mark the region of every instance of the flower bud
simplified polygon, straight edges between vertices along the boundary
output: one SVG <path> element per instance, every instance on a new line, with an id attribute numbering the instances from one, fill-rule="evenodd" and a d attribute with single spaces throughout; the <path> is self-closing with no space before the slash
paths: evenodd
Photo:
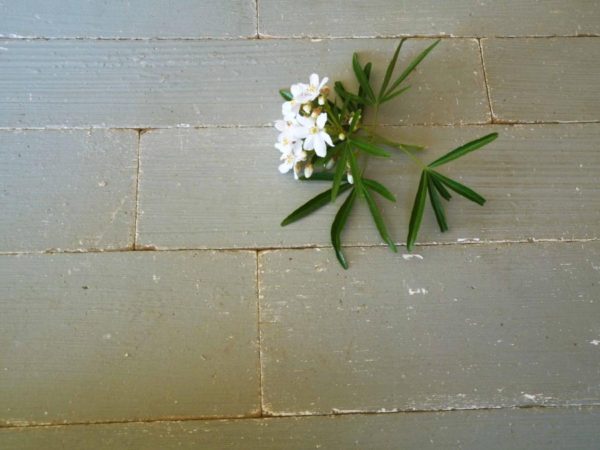
<path id="1" fill-rule="evenodd" d="M 346 138 L 345 134 L 344 133 L 340 133 L 338 136 L 338 138 L 340 141 L 344 141 Z"/>
<path id="2" fill-rule="evenodd" d="M 332 169 L 334 167 L 335 163 L 335 162 L 332 157 L 326 164 L 325 167 L 328 170 Z"/>
<path id="3" fill-rule="evenodd" d="M 303 105 L 302 109 L 306 114 L 310 114 L 312 109 L 312 105 L 311 107 L 310 103 L 307 103 Z"/>
<path id="4" fill-rule="evenodd" d="M 352 175 L 349 173 L 347 173 L 347 179 L 348 183 L 353 184 L 354 184 L 354 180 Z"/>
<path id="5" fill-rule="evenodd" d="M 323 96 L 319 96 L 318 100 L 318 104 L 320 105 L 324 105 L 325 103 L 325 97 Z"/>
<path id="6" fill-rule="evenodd" d="M 313 165 L 309 163 L 304 168 L 304 174 L 305 178 L 309 178 L 312 176 L 313 172 Z"/>

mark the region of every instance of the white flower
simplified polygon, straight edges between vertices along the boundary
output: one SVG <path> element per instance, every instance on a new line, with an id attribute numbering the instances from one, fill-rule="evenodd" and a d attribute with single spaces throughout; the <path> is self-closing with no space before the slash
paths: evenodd
<path id="1" fill-rule="evenodd" d="M 279 166 L 279 171 L 283 174 L 289 172 L 290 169 L 294 168 L 294 175 L 297 180 L 300 169 L 301 162 L 306 160 L 307 154 L 302 149 L 302 142 L 298 141 L 291 146 L 291 150 L 286 152 L 282 152 L 281 158 L 279 158 L 283 161 Z"/>
<path id="2" fill-rule="evenodd" d="M 303 146 L 305 150 L 315 150 L 316 154 L 321 157 L 326 157 L 327 145 L 333 147 L 333 143 L 330 136 L 324 131 L 324 127 L 327 121 L 327 113 L 322 113 L 315 119 L 308 117 L 299 116 L 298 121 L 302 128 L 301 134 L 298 137 L 305 138 Z"/>
<path id="3" fill-rule="evenodd" d="M 303 104 L 298 100 L 294 98 L 293 99 L 282 104 L 282 114 L 285 120 L 290 120 L 294 118 L 299 114 L 300 108 Z"/>
<path id="4" fill-rule="evenodd" d="M 290 140 L 296 140 L 300 127 L 295 117 L 288 120 L 277 120 L 274 125 L 276 129 L 280 132 L 278 139 L 280 142 L 286 138 Z"/>
<path id="5" fill-rule="evenodd" d="M 292 94 L 297 101 L 304 103 L 311 102 L 319 96 L 321 89 L 325 86 L 328 81 L 328 77 L 324 77 L 319 83 L 319 76 L 313 72 L 310 76 L 308 85 L 302 83 L 292 86 Z M 294 93 L 294 86 L 296 91 Z"/>

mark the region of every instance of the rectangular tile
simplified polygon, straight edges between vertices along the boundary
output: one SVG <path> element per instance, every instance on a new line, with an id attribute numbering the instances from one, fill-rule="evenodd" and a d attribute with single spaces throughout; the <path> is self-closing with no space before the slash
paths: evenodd
<path id="1" fill-rule="evenodd" d="M 295 224 L 282 229 L 279 224 L 285 216 L 313 196 L 329 187 L 327 183 L 300 183 L 277 172 L 278 151 L 272 147 L 277 133 L 271 129 L 180 129 L 151 131 L 142 135 L 138 235 L 139 245 L 163 248 L 227 248 L 232 247 L 263 248 L 329 244 L 329 230 L 337 207 L 331 205 Z M 600 237 L 600 195 L 598 147 L 600 143 L 600 124 L 575 125 L 462 127 L 387 127 L 381 132 L 398 140 L 427 145 L 422 158 L 427 162 L 470 140 L 493 131 L 500 132 L 500 138 L 488 147 L 444 167 L 441 171 L 471 186 L 488 199 L 483 208 L 455 195 L 446 208 L 450 230 L 441 234 L 428 204 L 419 238 L 419 242 L 454 242 L 460 240 L 589 239 Z M 390 160 L 371 159 L 367 174 L 387 185 L 398 198 L 396 205 L 377 199 L 384 212 L 391 234 L 397 242 L 405 242 L 410 213 L 418 182 L 419 169 L 402 154 L 395 154 Z M 366 207 L 361 201 L 352 213 L 343 238 L 346 244 L 359 245 L 381 243 Z"/>
<path id="2" fill-rule="evenodd" d="M 277 90 L 306 79 L 313 70 L 337 80 L 352 81 L 351 60 L 354 50 L 377 65 L 377 78 L 381 79 L 396 44 L 393 40 L 341 40 L 316 42 L 291 40 L 193 41 L 37 41 L 9 40 L 0 43 L 0 127 L 88 126 L 109 127 L 148 127 L 220 125 L 265 125 L 281 116 L 281 99 Z M 489 121 L 489 111 L 478 44 L 474 39 L 443 41 L 410 79 L 413 89 L 386 111 L 389 123 L 471 123 Z M 429 44 L 431 40 L 414 40 L 406 43 L 405 62 Z"/>
<path id="3" fill-rule="evenodd" d="M 248 37 L 256 35 L 256 19 L 255 0 L 228 0 L 216 2 L 202 2 L 186 0 L 150 1 L 139 0 L 121 1 L 83 2 L 75 0 L 46 1 L 41 0 L 20 0 L 0 3 L 0 37 L 90 38 L 194 38 L 217 37 Z"/>
<path id="4" fill-rule="evenodd" d="M 526 39 L 486 39 L 482 41 L 484 58 L 493 112 L 495 119 L 509 122 L 520 121 L 534 122 L 549 121 L 569 122 L 576 121 L 600 121 L 600 79 L 598 75 L 600 55 L 600 38 L 582 38 Z"/>
<path id="5" fill-rule="evenodd" d="M 9 256 L 0 257 L 0 385 L 0 424 L 53 423 L 136 420 L 185 417 L 236 416 L 255 414 L 259 407 L 259 380 L 257 340 L 256 264 L 254 252 L 113 252 L 104 253 Z"/>
<path id="6" fill-rule="evenodd" d="M 553 244 L 437 246 L 420 249 L 417 257 L 395 254 L 382 247 L 348 249 L 351 269 L 344 272 L 330 252 L 318 249 L 269 251 L 259 255 L 263 399 L 265 411 L 274 414 L 297 414 L 366 411 L 464 409 L 543 405 L 600 404 L 599 314 L 600 244 Z"/>
<path id="7" fill-rule="evenodd" d="M 433 0 L 422 0 L 418 2 L 410 2 L 390 0 L 372 0 L 367 2 L 335 0 L 324 2 L 317 0 L 306 0 L 300 3 L 289 0 L 259 0 L 259 29 L 262 36 L 309 37 L 367 37 L 424 35 L 435 36 L 441 35 L 462 36 L 544 36 L 559 35 L 600 34 L 600 10 L 595 0 L 580 0 L 567 2 L 563 0 L 546 0 L 542 2 L 532 0 L 484 2 L 473 0 L 455 0 L 448 2 Z M 301 17 L 301 20 L 288 20 L 292 17 Z"/>
<path id="8" fill-rule="evenodd" d="M 138 135 L 135 131 L 72 130 L 68 131 L 0 131 L 0 210 L 0 252 L 92 249 L 107 249 L 124 248 L 133 245 Z"/>
<path id="9" fill-rule="evenodd" d="M 156 448 L 165 449 L 260 449 L 267 450 L 320 448 L 324 449 L 353 449 L 386 450 L 400 448 L 423 449 L 458 448 L 465 449 L 537 449 L 542 450 L 571 448 L 581 450 L 597 448 L 598 426 L 600 415 L 598 407 L 574 408 L 514 409 L 477 411 L 459 411 L 431 413 L 411 413 L 290 418 L 252 419 L 220 421 L 198 421 L 51 427 L 22 429 L 0 429 L 0 446 L 16 450 L 55 450 L 67 448 L 105 448 L 130 450 Z"/>

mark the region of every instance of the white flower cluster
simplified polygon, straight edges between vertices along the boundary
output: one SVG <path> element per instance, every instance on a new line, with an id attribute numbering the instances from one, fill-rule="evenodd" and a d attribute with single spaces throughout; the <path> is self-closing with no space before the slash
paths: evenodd
<path id="1" fill-rule="evenodd" d="M 275 147 L 281 152 L 282 163 L 278 166 L 281 173 L 286 173 L 293 169 L 295 178 L 299 179 L 299 173 L 303 172 L 307 179 L 313 174 L 313 157 L 325 157 L 327 153 L 327 146 L 333 147 L 332 139 L 326 130 L 327 124 L 327 113 L 323 111 L 329 89 L 326 85 L 328 78 L 323 78 L 320 82 L 318 74 L 311 74 L 309 84 L 300 83 L 292 85 L 290 91 L 293 98 L 282 105 L 282 111 L 283 119 L 275 122 L 275 127 L 280 133 Z"/>

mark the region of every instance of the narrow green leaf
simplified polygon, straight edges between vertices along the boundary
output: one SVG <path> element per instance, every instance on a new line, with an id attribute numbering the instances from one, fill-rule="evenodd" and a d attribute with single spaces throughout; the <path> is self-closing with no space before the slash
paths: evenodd
<path id="1" fill-rule="evenodd" d="M 383 149 L 371 143 L 353 137 L 349 142 L 360 149 L 375 156 L 382 157 L 391 157 L 390 153 Z"/>
<path id="2" fill-rule="evenodd" d="M 486 200 L 480 195 L 471 189 L 464 185 L 439 173 L 434 171 L 428 172 L 449 188 L 457 193 L 462 196 L 480 205 L 484 205 Z"/>
<path id="3" fill-rule="evenodd" d="M 365 73 L 358 60 L 358 55 L 354 52 L 352 62 L 355 75 L 366 97 L 370 103 L 374 102 L 375 98 L 371 87 L 368 79 L 365 74 Z"/>
<path id="4" fill-rule="evenodd" d="M 389 93 L 394 91 L 410 74 L 420 63 L 429 53 L 440 41 L 439 39 L 431 45 L 422 52 L 415 58 L 413 60 L 409 65 L 396 80 L 392 85 L 385 95 Z"/>
<path id="5" fill-rule="evenodd" d="M 343 146 L 339 160 L 337 162 L 335 173 L 333 180 L 333 184 L 331 194 L 331 201 L 334 202 L 338 194 L 339 189 L 343 176 L 346 171 L 347 155 L 347 144 Z"/>
<path id="6" fill-rule="evenodd" d="M 423 171 L 420 180 L 411 215 L 407 240 L 407 249 L 410 251 L 413 247 L 417 237 L 423 215 L 428 187 L 427 180 L 427 172 Z"/>
<path id="7" fill-rule="evenodd" d="M 398 251 L 394 243 L 389 234 L 378 207 L 370 193 L 369 190 L 363 187 L 362 190 L 377 228 L 381 237 L 388 245 L 391 250 L 395 252 Z"/>
<path id="8" fill-rule="evenodd" d="M 386 70 L 385 76 L 378 96 L 379 100 L 379 103 L 381 103 L 381 100 L 388 86 L 395 67 L 397 62 L 398 57 L 402 46 L 406 38 L 403 38 L 398 45 L 391 60 L 390 61 Z"/>
<path id="9" fill-rule="evenodd" d="M 429 167 L 432 168 L 445 164 L 451 161 L 461 157 L 490 143 L 498 137 L 498 133 L 490 133 L 490 134 L 469 142 L 453 150 L 440 158 L 429 164 Z"/>
<path id="10" fill-rule="evenodd" d="M 428 188 L 430 199 L 431 204 L 435 214 L 437 222 L 442 233 L 448 230 L 448 226 L 447 224 L 443 206 L 440 199 L 439 195 L 435 187 L 432 176 L 427 176 Z"/>
<path id="11" fill-rule="evenodd" d="M 348 264 L 341 248 L 341 233 L 346 223 L 355 201 L 356 195 L 356 191 L 353 189 L 348 196 L 338 211 L 332 224 L 331 231 L 331 241 L 335 251 L 338 260 L 344 269 L 348 269 Z"/>
<path id="12" fill-rule="evenodd" d="M 331 189 L 330 189 L 319 194 L 302 205 L 285 218 L 282 222 L 280 226 L 286 226 L 308 215 L 326 205 L 330 202 L 331 196 Z M 345 183 L 340 186 L 339 191 L 343 192 L 353 186 L 349 184 Z"/>
<path id="13" fill-rule="evenodd" d="M 287 90 L 282 89 L 280 90 L 279 91 L 280 95 L 287 101 L 289 101 L 293 99 L 293 95 Z"/>
<path id="14" fill-rule="evenodd" d="M 347 152 L 348 156 L 348 160 L 350 167 L 352 176 L 354 180 L 354 184 L 361 194 L 363 190 L 362 187 L 362 175 L 359 168 L 358 163 L 355 156 L 353 151 L 349 148 Z"/>
<path id="15" fill-rule="evenodd" d="M 382 196 L 392 202 L 396 202 L 395 196 L 383 185 L 375 180 L 363 178 L 363 182 L 365 186 L 381 195 Z"/>
<path id="16" fill-rule="evenodd" d="M 345 101 L 347 100 L 355 102 L 360 104 L 364 104 L 364 100 L 358 96 L 349 92 L 346 90 L 341 82 L 337 81 L 334 85 L 334 89 L 338 96 L 339 96 Z"/>
<path id="17" fill-rule="evenodd" d="M 404 87 L 393 93 L 391 93 L 387 95 L 382 99 L 380 100 L 380 104 L 383 103 L 384 103 L 400 95 L 406 91 L 411 88 L 410 84 L 409 86 Z"/>
<path id="18" fill-rule="evenodd" d="M 444 199 L 448 201 L 451 199 L 451 195 L 445 187 L 436 177 L 432 175 L 432 176 L 429 177 L 432 181 L 435 187 L 440 194 Z"/>
<path id="19" fill-rule="evenodd" d="M 410 152 L 417 151 L 421 151 L 425 149 L 425 147 L 411 144 L 405 144 L 399 143 L 401 144 L 397 144 L 397 146 L 402 148 Z"/>
<path id="20" fill-rule="evenodd" d="M 364 70 L 365 75 L 368 81 L 369 79 L 370 81 L 370 76 L 372 68 L 372 63 L 370 62 L 366 64 L 363 70 Z"/>

